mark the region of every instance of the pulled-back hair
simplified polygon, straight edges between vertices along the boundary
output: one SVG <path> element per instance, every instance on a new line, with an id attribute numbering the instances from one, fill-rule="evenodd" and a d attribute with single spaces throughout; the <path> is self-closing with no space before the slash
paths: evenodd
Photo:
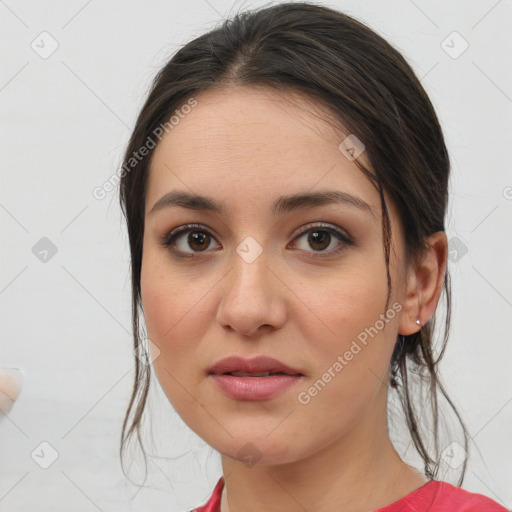
<path id="1" fill-rule="evenodd" d="M 427 248 L 426 238 L 436 232 L 445 230 L 444 222 L 448 201 L 449 158 L 440 125 L 432 104 L 419 80 L 400 52 L 367 26 L 342 12 L 310 3 L 282 3 L 278 5 L 240 13 L 180 48 L 155 77 L 146 101 L 138 117 L 124 157 L 120 189 L 120 204 L 127 223 L 131 256 L 132 314 L 134 345 L 141 357 L 145 357 L 140 335 L 141 291 L 140 285 L 147 179 L 152 153 L 134 164 L 132 157 L 174 113 L 202 91 L 227 86 L 264 86 L 279 90 L 298 92 L 326 108 L 340 124 L 364 143 L 371 169 L 354 160 L 379 193 L 382 211 L 382 235 L 386 264 L 388 291 L 386 307 L 391 293 L 389 266 L 391 230 L 384 189 L 396 206 L 404 230 L 406 263 L 417 261 Z M 438 390 L 446 398 L 462 427 L 465 453 L 469 449 L 466 427 L 440 381 L 438 364 L 445 350 L 450 326 L 451 295 L 449 273 L 446 269 L 443 286 L 446 302 L 445 330 L 438 356 L 434 359 L 434 340 L 435 314 L 416 334 L 398 335 L 390 362 L 390 389 L 398 393 L 414 446 L 424 462 L 424 474 L 435 480 L 440 464 L 438 421 Z M 135 382 L 122 427 L 120 453 L 122 461 L 126 441 L 135 433 L 141 446 L 140 427 L 150 385 L 150 367 L 135 357 Z M 433 454 L 423 436 L 418 409 L 431 415 L 428 431 L 436 444 Z M 412 393 L 416 386 L 426 387 L 427 396 L 415 408 Z M 466 468 L 466 456 L 458 484 L 462 484 Z"/>

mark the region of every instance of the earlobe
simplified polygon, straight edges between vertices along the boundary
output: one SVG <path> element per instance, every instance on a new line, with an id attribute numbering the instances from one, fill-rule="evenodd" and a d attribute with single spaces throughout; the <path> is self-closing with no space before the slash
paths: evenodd
<path id="1" fill-rule="evenodd" d="M 421 327 L 422 323 L 420 318 L 421 304 L 421 290 L 419 286 L 417 269 L 412 267 L 409 270 L 406 283 L 406 287 L 402 303 L 402 310 L 399 325 L 399 334 L 406 335 L 410 335 L 418 331 Z"/>
<path id="2" fill-rule="evenodd" d="M 408 272 L 401 316 L 399 326 L 399 333 L 403 335 L 409 335 L 416 332 L 430 320 L 437 306 L 442 290 L 446 270 L 447 256 L 447 236 L 442 230 L 429 236 L 427 240 L 427 249 L 416 264 L 411 266 Z"/>

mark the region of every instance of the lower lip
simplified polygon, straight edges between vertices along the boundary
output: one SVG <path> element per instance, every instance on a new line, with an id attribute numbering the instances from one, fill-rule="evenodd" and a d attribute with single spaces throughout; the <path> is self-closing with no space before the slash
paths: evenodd
<path id="1" fill-rule="evenodd" d="M 302 377 L 301 375 L 278 375 L 263 377 L 242 377 L 238 376 L 213 374 L 211 376 L 220 390 L 233 399 L 253 401 L 270 399 L 279 393 L 299 382 Z"/>

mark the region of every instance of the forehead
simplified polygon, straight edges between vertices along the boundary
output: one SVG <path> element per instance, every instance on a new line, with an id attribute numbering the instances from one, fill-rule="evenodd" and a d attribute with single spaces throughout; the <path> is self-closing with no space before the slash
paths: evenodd
<path id="1" fill-rule="evenodd" d="M 294 91 L 279 90 L 267 87 L 226 86 L 218 89 L 209 89 L 195 96 L 197 103 L 188 114 L 182 115 L 178 123 L 165 135 L 156 152 L 160 149 L 178 149 L 180 154 L 186 152 L 195 154 L 196 150 L 203 149 L 205 144 L 210 152 L 215 148 L 215 154 L 232 158 L 238 156 L 251 156 L 259 151 L 263 155 L 266 148 L 271 148 L 278 159 L 282 152 L 276 154 L 274 150 L 281 147 L 283 154 L 292 143 L 296 152 L 316 148 L 320 142 L 326 145 L 337 145 L 337 140 L 344 136 L 337 126 L 338 122 L 326 107 Z M 182 146 L 184 140 L 187 144 Z"/>
<path id="2" fill-rule="evenodd" d="M 147 194 L 147 211 L 163 193 L 175 188 L 200 193 L 206 190 L 226 202 L 271 201 L 272 196 L 320 188 L 334 187 L 362 197 L 370 204 L 376 197 L 371 185 L 358 167 L 341 152 L 338 146 L 349 134 L 324 106 L 295 92 L 279 91 L 264 87 L 230 87 L 211 89 L 194 96 L 197 103 L 162 139 L 155 149 L 151 161 Z M 368 163 L 363 153 L 358 159 L 368 167 Z M 235 190 L 240 196 L 234 197 Z"/>

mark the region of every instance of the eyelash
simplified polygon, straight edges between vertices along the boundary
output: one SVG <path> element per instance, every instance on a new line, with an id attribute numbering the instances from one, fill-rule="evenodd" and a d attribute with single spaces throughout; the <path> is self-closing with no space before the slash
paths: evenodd
<path id="1" fill-rule="evenodd" d="M 351 239 L 341 231 L 326 224 L 321 223 L 316 225 L 308 225 L 301 227 L 294 241 L 304 234 L 309 232 L 320 231 L 328 232 L 336 237 L 342 243 L 338 248 L 328 251 L 313 251 L 312 258 L 322 258 L 338 254 L 349 246 L 355 245 Z M 213 234 L 199 224 L 187 224 L 172 230 L 162 238 L 161 244 L 167 247 L 179 258 L 186 258 L 195 257 L 195 254 L 202 255 L 205 251 L 194 253 L 181 253 L 173 247 L 178 237 L 186 233 L 194 231 L 198 232 L 205 233 L 214 238 Z"/>

